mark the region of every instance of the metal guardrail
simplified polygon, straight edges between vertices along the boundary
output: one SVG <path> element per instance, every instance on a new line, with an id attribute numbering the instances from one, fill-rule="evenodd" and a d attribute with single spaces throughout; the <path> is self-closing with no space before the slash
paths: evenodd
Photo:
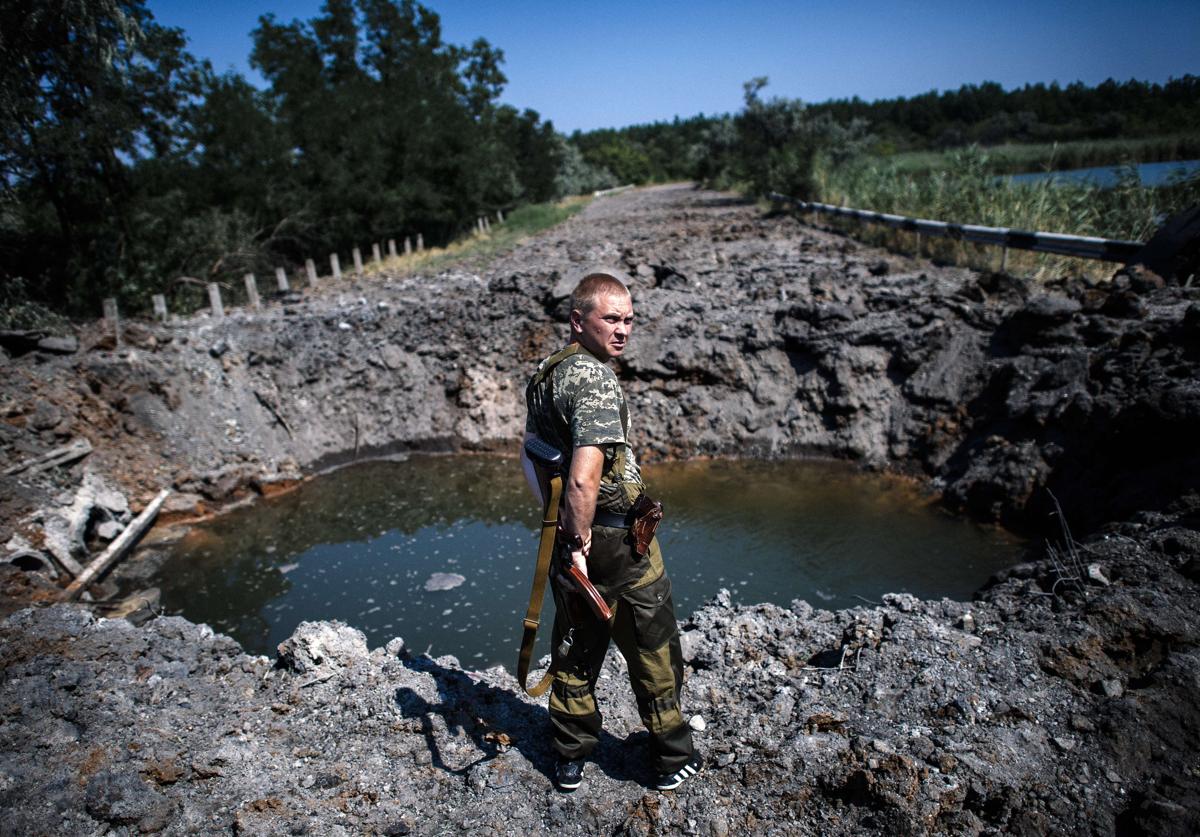
<path id="1" fill-rule="evenodd" d="M 1041 232 L 1033 232 L 966 224 L 957 224 L 849 208 L 814 202 L 805 202 L 774 192 L 769 195 L 772 201 L 790 204 L 803 211 L 822 213 L 876 223 L 921 234 L 1002 247 L 1124 263 L 1130 262 L 1145 246 L 1141 242 Z"/>

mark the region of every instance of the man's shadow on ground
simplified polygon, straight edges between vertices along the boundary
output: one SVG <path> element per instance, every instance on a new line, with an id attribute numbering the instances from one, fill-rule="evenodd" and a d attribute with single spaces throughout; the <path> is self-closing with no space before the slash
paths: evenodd
<path id="1" fill-rule="evenodd" d="M 464 776 L 475 766 L 495 758 L 511 747 L 519 752 L 552 783 L 557 756 L 552 747 L 552 732 L 546 705 L 532 705 L 520 699 L 513 692 L 473 680 L 463 671 L 442 666 L 430 657 L 421 656 L 400 660 L 410 670 L 431 674 L 437 686 L 440 703 L 431 703 L 410 688 L 402 687 L 395 692 L 395 702 L 403 717 L 420 720 L 433 765 L 450 774 Z M 614 781 L 637 781 L 649 787 L 652 776 L 644 769 L 649 736 L 641 731 L 622 741 L 602 729 L 598 746 L 587 759 Z M 450 736 L 459 730 L 470 737 L 480 756 L 461 766 L 449 765 L 441 752 L 433 722 L 433 715 L 441 715 Z"/>

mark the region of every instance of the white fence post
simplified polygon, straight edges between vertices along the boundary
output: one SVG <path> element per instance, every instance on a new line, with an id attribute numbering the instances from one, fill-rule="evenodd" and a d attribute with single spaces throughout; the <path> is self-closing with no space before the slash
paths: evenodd
<path id="1" fill-rule="evenodd" d="M 161 294 L 153 294 L 152 301 L 155 318 L 161 322 L 165 322 L 168 318 L 168 313 L 166 303 L 165 296 Z"/>
<path id="2" fill-rule="evenodd" d="M 363 263 L 360 250 L 357 246 L 352 249 L 353 262 L 356 275 L 361 275 L 363 272 Z"/>
<path id="3" fill-rule="evenodd" d="M 249 273 L 244 275 L 244 281 L 246 289 L 248 300 L 251 307 L 256 310 L 261 309 L 261 302 L 254 274 Z"/>
<path id="4" fill-rule="evenodd" d="M 224 311 L 220 293 L 220 289 L 218 283 L 208 283 L 207 287 L 210 303 L 211 313 L 213 318 L 218 320 L 224 318 Z"/>
<path id="5" fill-rule="evenodd" d="M 342 278 L 342 274 L 340 266 L 339 258 L 337 253 L 333 253 L 329 255 L 333 280 L 339 280 Z"/>
<path id="6" fill-rule="evenodd" d="M 305 262 L 305 269 L 309 287 L 316 287 L 318 280 L 317 274 L 314 261 L 309 257 Z"/>
<path id="7" fill-rule="evenodd" d="M 107 298 L 102 301 L 103 317 L 108 324 L 115 339 L 115 344 L 117 348 L 121 347 L 122 343 L 117 302 L 116 298 Z"/>
<path id="8" fill-rule="evenodd" d="M 258 281 L 254 277 L 253 273 L 246 273 L 246 276 L 242 277 L 242 281 L 246 282 L 246 299 L 250 301 L 250 307 L 256 309 L 263 308 L 263 301 L 258 298 Z"/>
<path id="9" fill-rule="evenodd" d="M 382 261 L 381 253 L 381 249 L 379 243 L 372 243 L 372 251 L 373 263 L 377 265 Z"/>
<path id="10" fill-rule="evenodd" d="M 284 293 L 288 292 L 290 289 L 285 268 L 281 267 L 276 267 L 275 272 L 277 283 L 277 290 Z"/>
<path id="11" fill-rule="evenodd" d="M 497 210 L 497 223 L 504 224 L 504 217 L 503 210 Z"/>
<path id="12" fill-rule="evenodd" d="M 412 242 L 411 237 L 406 237 L 404 243 L 404 251 L 406 257 L 411 255 L 413 251 L 412 248 Z"/>
<path id="13" fill-rule="evenodd" d="M 418 232 L 417 237 L 417 243 L 416 247 L 418 252 L 423 252 L 424 248 L 423 234 Z"/>
<path id="14" fill-rule="evenodd" d="M 397 252 L 396 243 L 394 238 L 388 240 L 388 249 L 389 257 L 393 259 L 397 258 Z"/>

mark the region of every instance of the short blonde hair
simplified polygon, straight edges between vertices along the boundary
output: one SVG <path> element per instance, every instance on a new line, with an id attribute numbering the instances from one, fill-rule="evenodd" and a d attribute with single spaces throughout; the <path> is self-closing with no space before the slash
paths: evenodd
<path id="1" fill-rule="evenodd" d="M 612 294 L 629 295 L 628 287 L 615 272 L 604 270 L 592 270 L 579 282 L 572 293 L 570 302 L 572 310 L 579 310 L 584 317 L 596 307 L 600 297 Z"/>

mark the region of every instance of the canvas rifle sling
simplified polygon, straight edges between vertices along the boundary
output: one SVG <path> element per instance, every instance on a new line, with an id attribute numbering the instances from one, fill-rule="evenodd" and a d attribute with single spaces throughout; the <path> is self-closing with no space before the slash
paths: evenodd
<path id="1" fill-rule="evenodd" d="M 537 685 L 531 688 L 526 686 L 531 658 L 535 643 L 548 575 L 549 567 L 555 544 L 559 503 L 562 491 L 562 474 L 554 474 L 550 481 L 550 495 L 544 510 L 537 562 L 528 608 L 523 622 L 524 628 L 517 670 L 518 681 L 527 694 L 536 698 L 545 692 L 553 680 L 553 669 L 548 670 Z"/>
<path id="2" fill-rule="evenodd" d="M 562 473 L 551 474 L 549 496 L 544 510 L 537 562 L 527 612 L 523 622 L 524 627 L 517 669 L 518 681 L 527 694 L 534 697 L 542 695 L 548 688 L 553 679 L 553 668 L 549 669 L 538 684 L 531 688 L 526 685 L 548 579 L 549 567 L 556 541 L 558 514 L 562 491 Z M 526 392 L 527 406 L 532 407 L 531 395 L 534 387 L 553 374 L 554 368 L 565 359 L 581 350 L 581 345 L 573 343 L 551 356 L 530 382 Z M 552 388 L 548 394 L 552 406 Z"/>

